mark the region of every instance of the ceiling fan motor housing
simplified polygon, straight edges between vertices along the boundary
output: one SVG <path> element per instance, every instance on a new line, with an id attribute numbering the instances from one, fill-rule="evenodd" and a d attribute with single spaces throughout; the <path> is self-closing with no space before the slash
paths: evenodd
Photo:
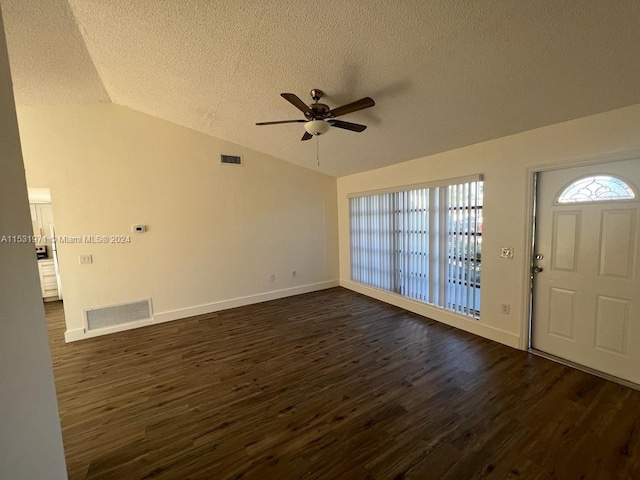
<path id="1" fill-rule="evenodd" d="M 309 119 L 313 119 L 317 120 L 326 118 L 330 112 L 330 108 L 328 105 L 320 103 L 314 103 L 309 106 L 311 112 L 308 116 Z"/>

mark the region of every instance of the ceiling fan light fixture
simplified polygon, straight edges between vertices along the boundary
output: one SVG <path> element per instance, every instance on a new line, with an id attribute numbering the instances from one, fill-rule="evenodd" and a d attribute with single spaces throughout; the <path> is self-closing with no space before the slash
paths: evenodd
<path id="1" fill-rule="evenodd" d="M 316 136 L 321 135 L 327 132 L 330 128 L 330 124 L 323 120 L 312 120 L 305 123 L 304 127 L 307 132 L 312 135 Z"/>

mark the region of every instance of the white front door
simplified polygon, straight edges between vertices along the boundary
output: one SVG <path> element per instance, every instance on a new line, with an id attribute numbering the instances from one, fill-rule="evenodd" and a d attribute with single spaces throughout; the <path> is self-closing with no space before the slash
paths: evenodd
<path id="1" fill-rule="evenodd" d="M 637 194 L 640 183 L 640 159 L 628 161 L 550 171 L 539 174 L 537 183 L 535 268 L 541 271 L 534 274 L 532 341 L 533 348 L 640 385 L 640 247 L 640 199 Z"/>

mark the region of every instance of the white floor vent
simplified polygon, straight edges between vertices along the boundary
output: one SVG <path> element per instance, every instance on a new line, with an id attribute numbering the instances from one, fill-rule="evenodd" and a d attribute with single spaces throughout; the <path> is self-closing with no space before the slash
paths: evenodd
<path id="1" fill-rule="evenodd" d="M 152 318 L 151 299 L 145 299 L 135 302 L 104 307 L 84 310 L 85 318 L 86 331 L 91 331 L 119 325 L 132 323 L 145 320 L 149 320 Z"/>

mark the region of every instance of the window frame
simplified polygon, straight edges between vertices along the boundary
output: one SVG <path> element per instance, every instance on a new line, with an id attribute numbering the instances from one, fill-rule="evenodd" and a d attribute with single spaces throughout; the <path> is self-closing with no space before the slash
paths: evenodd
<path id="1" fill-rule="evenodd" d="M 349 194 L 350 275 L 353 282 L 375 288 L 439 308 L 476 319 L 480 316 L 481 259 L 484 180 L 481 174 L 358 193 Z M 386 210 L 376 217 L 374 205 L 386 205 Z M 372 253 L 381 245 L 381 258 Z M 412 201 L 422 201 L 423 205 L 411 206 Z M 410 199 L 412 192 L 419 192 L 417 199 Z M 454 194 L 452 189 L 462 187 L 461 191 Z M 465 212 L 452 222 L 458 212 Z M 378 228 L 379 221 L 388 228 Z M 375 270 L 384 263 L 385 270 Z M 378 236 L 377 232 L 383 232 L 385 238 Z M 366 208 L 373 208 L 372 212 L 365 212 Z"/>

